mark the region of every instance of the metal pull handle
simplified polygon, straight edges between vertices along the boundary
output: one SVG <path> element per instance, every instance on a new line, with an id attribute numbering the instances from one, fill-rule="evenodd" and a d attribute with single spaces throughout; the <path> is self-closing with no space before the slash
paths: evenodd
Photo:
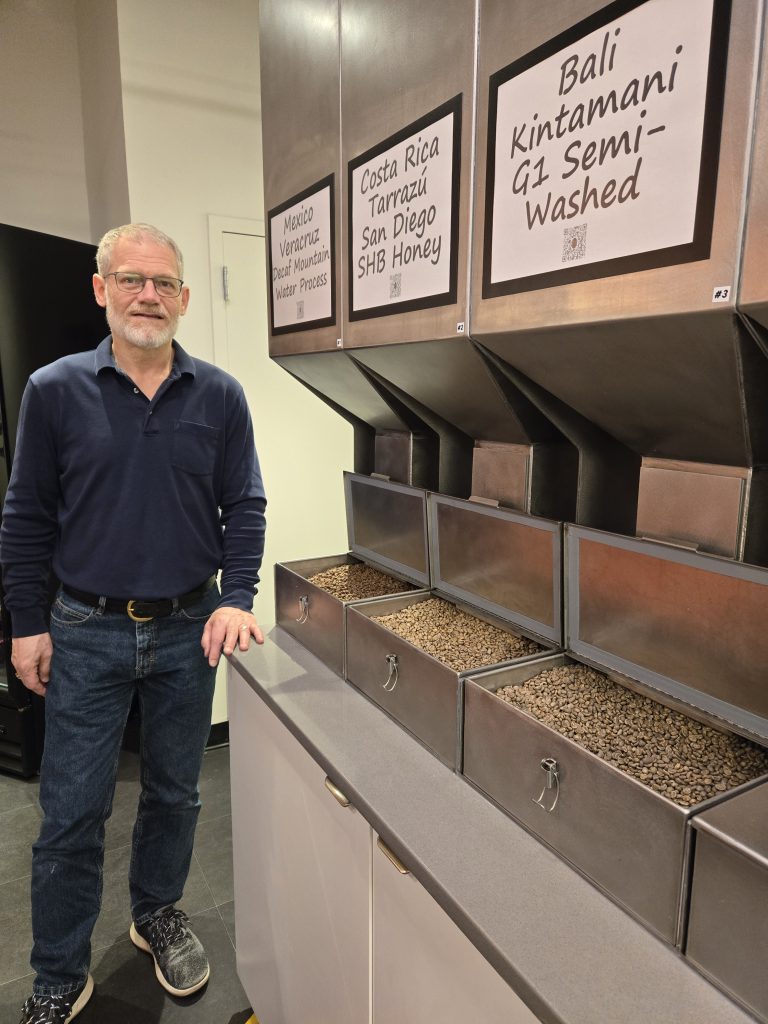
<path id="1" fill-rule="evenodd" d="M 552 758 L 543 758 L 540 763 L 540 767 L 546 774 L 544 785 L 541 792 L 537 798 L 531 798 L 533 802 L 544 809 L 547 813 L 551 813 L 555 808 L 559 798 L 560 783 L 559 776 L 559 769 L 557 761 Z M 549 790 L 550 797 L 554 791 L 554 798 L 549 807 L 544 799 L 545 795 Z"/>
<path id="2" fill-rule="evenodd" d="M 397 684 L 398 678 L 398 655 L 390 654 L 386 656 L 386 660 L 389 667 L 389 673 L 387 681 L 382 686 L 383 689 L 388 692 L 392 692 Z"/>
<path id="3" fill-rule="evenodd" d="M 377 846 L 398 871 L 400 874 L 405 875 L 409 874 L 409 871 L 396 855 L 389 848 L 379 836 L 377 839 Z"/>
<path id="4" fill-rule="evenodd" d="M 309 616 L 309 595 L 301 595 L 299 598 L 299 603 L 300 615 L 295 621 L 299 624 L 304 624 L 307 620 Z"/>
<path id="5" fill-rule="evenodd" d="M 346 807 L 350 806 L 350 801 L 342 791 L 326 776 L 324 783 L 327 790 L 342 807 Z"/>

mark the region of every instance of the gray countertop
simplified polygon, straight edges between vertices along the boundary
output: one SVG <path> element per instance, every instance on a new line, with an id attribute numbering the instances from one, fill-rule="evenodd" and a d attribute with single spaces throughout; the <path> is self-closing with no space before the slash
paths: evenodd
<path id="1" fill-rule="evenodd" d="M 246 683 L 261 697 L 494 967 L 544 1024 L 747 1024 L 753 1020 L 697 973 L 675 950 L 661 942 L 437 759 L 352 686 L 335 675 L 277 626 L 269 632 L 264 646 L 231 656 L 231 663 Z"/>

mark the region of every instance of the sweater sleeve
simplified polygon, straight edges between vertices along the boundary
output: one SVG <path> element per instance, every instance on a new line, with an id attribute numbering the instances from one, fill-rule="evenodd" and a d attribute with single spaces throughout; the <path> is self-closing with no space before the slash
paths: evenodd
<path id="1" fill-rule="evenodd" d="M 251 419 L 243 392 L 239 388 L 235 393 L 232 409 L 227 418 L 222 489 L 220 503 L 223 544 L 220 606 L 231 606 L 251 610 L 264 551 L 266 520 L 265 515 L 266 501 L 255 443 Z"/>
<path id="2" fill-rule="evenodd" d="M 2 568 L 5 605 L 10 612 L 13 636 L 18 637 L 45 633 L 48 629 L 49 584 L 52 559 L 57 537 L 58 504 L 60 492 L 55 444 L 44 401 L 34 380 L 30 378 L 22 398 L 12 470 L 0 528 L 0 561 Z"/>

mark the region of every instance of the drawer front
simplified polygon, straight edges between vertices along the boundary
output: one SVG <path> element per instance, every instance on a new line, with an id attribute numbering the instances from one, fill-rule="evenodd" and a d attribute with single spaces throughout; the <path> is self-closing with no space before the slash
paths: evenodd
<path id="1" fill-rule="evenodd" d="M 344 674 L 344 603 L 278 563 L 275 568 L 276 621 L 278 625 L 294 637 L 333 671 L 340 675 Z"/>
<path id="2" fill-rule="evenodd" d="M 347 613 L 347 637 L 346 670 L 347 679 L 410 731 L 447 765 L 455 770 L 458 730 L 458 698 L 459 686 L 457 674 L 407 643 L 351 606 Z M 397 660 L 396 666 L 390 661 L 394 656 Z"/>
<path id="3" fill-rule="evenodd" d="M 473 681 L 465 682 L 464 733 L 464 775 L 511 814 L 665 940 L 672 943 L 679 942 L 683 876 L 688 840 L 686 812 L 535 720 L 507 704 Z M 541 762 L 549 757 L 557 763 L 557 782 L 547 789 L 547 774 Z"/>

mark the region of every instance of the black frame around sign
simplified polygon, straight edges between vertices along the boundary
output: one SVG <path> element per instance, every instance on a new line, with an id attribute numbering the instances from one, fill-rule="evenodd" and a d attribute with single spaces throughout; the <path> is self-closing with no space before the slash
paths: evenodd
<path id="1" fill-rule="evenodd" d="M 731 0 L 713 0 L 713 13 L 699 175 L 699 182 L 693 241 L 678 245 L 493 283 L 490 279 L 495 181 L 496 127 L 499 88 L 508 81 L 587 35 L 648 2 L 648 0 L 617 0 L 537 48 L 491 75 L 489 81 L 488 132 L 484 231 L 482 297 L 489 298 L 678 264 L 706 259 L 710 256 L 717 182 L 730 28 Z"/>
<path id="2" fill-rule="evenodd" d="M 459 94 L 348 162 L 347 244 L 348 256 L 348 315 L 350 322 L 453 304 L 457 299 L 459 206 L 461 150 L 462 112 L 462 93 Z M 353 227 L 352 204 L 352 175 L 357 168 L 440 120 L 453 113 L 453 139 L 451 198 L 451 213 L 449 287 L 447 291 L 411 300 L 358 310 L 353 310 L 354 280 L 354 267 L 352 249 Z"/>
<path id="3" fill-rule="evenodd" d="M 267 252 L 269 271 L 269 303 L 271 336 L 277 336 L 336 325 L 336 250 L 335 213 L 335 174 L 331 173 L 269 211 L 267 215 Z M 331 313 L 329 317 L 308 321 L 303 321 L 275 328 L 273 289 L 272 236 L 272 220 L 291 207 L 322 191 L 327 186 L 330 190 L 330 212 Z"/>

